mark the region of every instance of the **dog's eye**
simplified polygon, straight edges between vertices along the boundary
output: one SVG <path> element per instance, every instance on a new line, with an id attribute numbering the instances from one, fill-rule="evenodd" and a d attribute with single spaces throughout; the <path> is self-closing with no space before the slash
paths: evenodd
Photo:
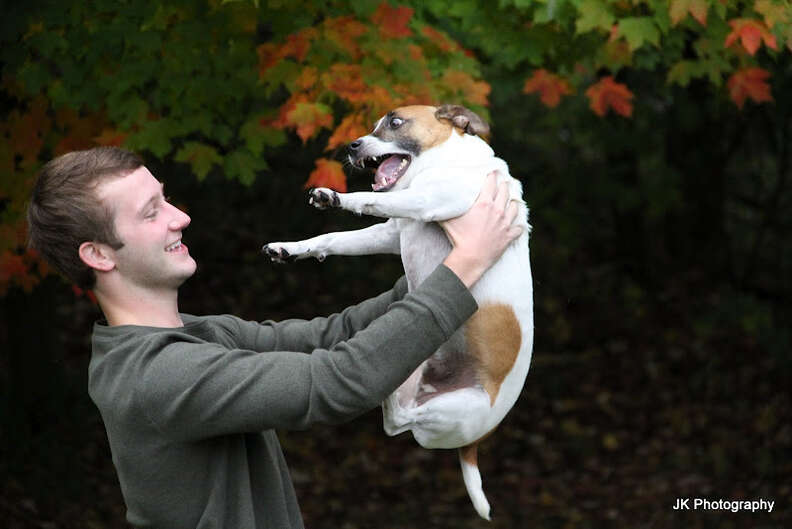
<path id="1" fill-rule="evenodd" d="M 404 120 L 398 117 L 392 117 L 389 123 L 390 128 L 395 129 L 399 127 L 403 124 Z"/>

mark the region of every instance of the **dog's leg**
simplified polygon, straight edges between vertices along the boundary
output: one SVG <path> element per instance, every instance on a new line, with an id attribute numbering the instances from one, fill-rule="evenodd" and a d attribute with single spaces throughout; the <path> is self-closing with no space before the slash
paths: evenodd
<path id="1" fill-rule="evenodd" d="M 458 182 L 435 181 L 430 184 L 412 187 L 401 191 L 340 193 L 324 188 L 313 189 L 309 195 L 309 203 L 320 209 L 338 207 L 355 213 L 390 218 L 396 217 L 413 219 L 425 222 L 441 221 L 456 217 L 466 212 L 474 202 L 479 192 L 479 187 L 472 185 L 462 185 Z"/>
<path id="2" fill-rule="evenodd" d="M 266 244 L 262 249 L 274 262 L 283 262 L 311 257 L 314 257 L 321 261 L 328 255 L 366 255 L 383 253 L 400 254 L 400 240 L 395 218 L 386 222 L 374 225 L 364 229 L 342 232 L 336 232 L 320 235 L 306 240 L 293 242 L 275 242 Z"/>

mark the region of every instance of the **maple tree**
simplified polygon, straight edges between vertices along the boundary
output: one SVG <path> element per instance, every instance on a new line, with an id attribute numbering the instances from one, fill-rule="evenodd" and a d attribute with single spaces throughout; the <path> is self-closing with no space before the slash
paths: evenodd
<path id="1" fill-rule="evenodd" d="M 390 109 L 404 104 L 453 102 L 465 105 L 487 117 L 491 87 L 483 70 L 520 76 L 524 98 L 536 97 L 549 108 L 559 109 L 568 100 L 584 99 L 598 116 L 634 117 L 643 96 L 627 78 L 640 72 L 663 73 L 667 88 L 703 81 L 711 84 L 713 97 L 729 97 L 738 106 L 772 103 L 773 68 L 779 57 L 792 49 L 792 6 L 780 0 L 731 0 L 503 0 L 496 6 L 484 0 L 383 1 L 266 3 L 255 0 L 166 0 L 156 3 L 97 1 L 90 8 L 74 1 L 50 6 L 44 13 L 24 4 L 9 9 L 7 27 L 17 28 L 3 37 L 1 89 L 6 99 L 15 102 L 0 127 L 4 142 L 0 150 L 2 215 L 0 237 L 0 293 L 14 283 L 28 289 L 46 272 L 25 249 L 24 206 L 35 171 L 46 159 L 69 150 L 97 145 L 122 145 L 158 159 L 187 164 L 199 180 L 215 172 L 248 184 L 268 168 L 269 155 L 298 141 L 298 145 L 321 144 L 325 149 L 309 179 L 310 185 L 346 186 L 345 176 L 335 161 L 346 143 L 365 133 L 376 119 Z"/>

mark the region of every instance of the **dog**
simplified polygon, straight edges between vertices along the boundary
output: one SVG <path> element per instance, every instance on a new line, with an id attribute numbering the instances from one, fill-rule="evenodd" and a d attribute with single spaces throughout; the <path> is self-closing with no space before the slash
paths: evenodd
<path id="1" fill-rule="evenodd" d="M 357 213 L 390 219 L 360 230 L 324 234 L 304 241 L 270 243 L 262 249 L 275 262 L 312 257 L 322 260 L 329 255 L 401 254 L 409 290 L 413 290 L 446 258 L 452 247 L 438 222 L 464 214 L 475 201 L 487 175 L 494 171 L 498 182 L 507 181 L 510 199 L 518 201 L 518 220 L 524 231 L 470 290 L 480 309 L 382 404 L 384 430 L 392 436 L 409 430 L 424 448 L 458 448 L 463 479 L 476 512 L 489 521 L 491 508 L 483 491 L 477 460 L 477 443 L 489 436 L 516 402 L 530 367 L 533 343 L 533 291 L 530 264 L 528 210 L 522 198 L 522 185 L 510 175 L 507 166 L 481 137 L 489 133 L 489 127 L 476 113 L 457 105 L 399 107 L 378 120 L 372 132 L 350 143 L 349 163 L 358 168 L 376 168 L 371 192 L 338 193 L 322 187 L 309 191 L 309 203 L 318 208 L 340 208 Z"/>

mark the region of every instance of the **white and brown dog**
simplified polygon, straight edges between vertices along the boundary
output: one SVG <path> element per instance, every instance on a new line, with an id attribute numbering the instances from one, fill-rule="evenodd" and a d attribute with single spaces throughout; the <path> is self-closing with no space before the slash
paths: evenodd
<path id="1" fill-rule="evenodd" d="M 332 255 L 401 254 L 410 290 L 414 289 L 446 258 L 452 247 L 438 222 L 464 214 L 476 199 L 488 173 L 497 172 L 497 182 L 507 181 L 511 199 L 519 202 L 518 222 L 523 226 L 523 233 L 470 290 L 480 307 L 470 320 L 413 373 L 382 405 L 385 431 L 392 436 L 410 429 L 418 443 L 425 448 L 458 448 L 464 481 L 476 511 L 488 520 L 490 508 L 482 488 L 477 462 L 477 444 L 492 432 L 517 400 L 529 369 L 533 340 L 533 293 L 529 254 L 528 211 L 523 201 L 521 184 L 509 174 L 508 167 L 478 135 L 488 133 L 488 125 L 465 107 L 446 105 L 440 107 L 410 106 L 396 109 L 379 120 L 372 133 L 350 144 L 350 161 L 357 167 L 376 167 L 372 192 L 339 193 L 322 187 L 311 191 L 309 201 L 318 208 L 338 207 L 358 213 L 390 219 L 361 230 L 324 234 L 304 241 L 266 244 L 264 251 L 275 261 Z"/>

